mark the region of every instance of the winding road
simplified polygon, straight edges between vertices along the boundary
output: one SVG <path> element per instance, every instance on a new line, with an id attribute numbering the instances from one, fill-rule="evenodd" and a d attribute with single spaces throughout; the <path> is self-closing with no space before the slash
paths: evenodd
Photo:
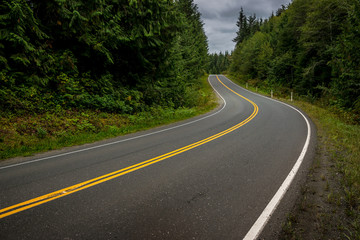
<path id="1" fill-rule="evenodd" d="M 172 125 L 96 143 L 47 153 L 28 158 L 11 159 L 0 163 L 0 239 L 257 239 L 286 193 L 292 186 L 293 180 L 304 161 L 312 161 L 308 150 L 312 143 L 313 130 L 309 121 L 300 111 L 290 106 L 248 91 L 236 85 L 224 76 L 210 75 L 209 81 L 223 102 L 218 109 L 208 114 Z"/>

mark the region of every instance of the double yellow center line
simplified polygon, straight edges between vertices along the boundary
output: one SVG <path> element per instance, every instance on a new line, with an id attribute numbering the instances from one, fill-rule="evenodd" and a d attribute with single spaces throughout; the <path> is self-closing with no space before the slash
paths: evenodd
<path id="1" fill-rule="evenodd" d="M 254 109 L 251 115 L 243 121 L 234 126 L 219 133 L 194 143 L 148 160 L 139 163 L 92 179 L 80 183 L 45 195 L 22 202 L 18 204 L 7 207 L 0 210 L 0 219 L 17 213 L 54 200 L 85 189 L 99 184 L 113 179 L 132 172 L 156 163 L 162 161 L 171 157 L 190 150 L 197 147 L 214 140 L 227 134 L 241 127 L 253 119 L 257 115 L 258 111 L 258 107 L 255 103 L 234 91 L 227 86 L 216 76 L 219 82 L 228 89 L 235 94 L 239 96 L 249 102 L 253 105 Z"/>

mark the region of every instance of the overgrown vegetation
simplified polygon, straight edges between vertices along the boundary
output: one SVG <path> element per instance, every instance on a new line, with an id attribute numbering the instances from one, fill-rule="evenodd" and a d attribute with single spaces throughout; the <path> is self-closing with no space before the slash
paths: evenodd
<path id="1" fill-rule="evenodd" d="M 320 99 L 326 105 L 332 106 L 340 111 L 351 112 L 353 117 L 352 121 L 360 123 L 360 54 L 356 49 L 360 42 L 360 34 L 358 30 L 360 26 L 360 3 L 356 0 L 294 0 L 291 4 L 278 10 L 276 15 L 265 20 L 257 19 L 253 16 L 247 17 L 241 9 L 238 24 L 239 30 L 235 39 L 236 46 L 232 56 L 232 62 L 228 72 L 232 75 L 257 85 L 261 85 L 269 88 L 286 89 L 312 100 Z"/>
<path id="2" fill-rule="evenodd" d="M 43 113 L 54 110 L 85 109 L 99 110 L 111 113 L 122 113 L 131 114 L 148 110 L 154 106 L 158 106 L 175 108 L 196 106 L 202 100 L 196 94 L 199 77 L 203 75 L 206 67 L 208 46 L 199 12 L 192 0 L 147 0 L 143 1 L 131 0 L 114 1 L 100 0 L 90 2 L 82 0 L 68 1 L 59 0 L 47 1 L 5 0 L 0 3 L 0 24 L 1 28 L 0 45 L 0 109 L 2 117 L 11 114 Z"/>
<path id="3" fill-rule="evenodd" d="M 188 117 L 198 114 L 209 108 L 210 91 L 206 90 L 203 80 L 208 61 L 208 46 L 206 37 L 197 7 L 192 0 L 126 0 L 116 1 L 104 0 L 86 1 L 82 0 L 66 1 L 62 0 L 44 1 L 18 0 L 5 0 L 0 2 L 0 140 L 1 158 L 61 147 L 134 131 Z"/>
<path id="4" fill-rule="evenodd" d="M 313 168 L 310 173 L 308 181 L 304 187 L 304 191 L 298 204 L 290 215 L 283 228 L 281 239 L 328 239 L 332 238 L 341 239 L 360 239 L 360 167 L 360 126 L 347 123 L 337 115 L 328 110 L 303 101 L 296 101 L 296 105 L 307 112 L 316 124 L 318 129 L 319 142 L 317 158 Z"/>
<path id="5" fill-rule="evenodd" d="M 225 53 L 219 52 L 221 53 L 217 53 L 209 54 L 209 63 L 208 67 L 207 72 L 211 74 L 220 74 L 226 72 L 230 65 L 231 60 L 231 56 L 226 50 Z"/>
<path id="6" fill-rule="evenodd" d="M 211 87 L 207 82 L 207 77 L 205 74 L 201 79 L 201 87 L 198 88 L 198 95 L 202 96 L 202 102 L 199 107 L 187 108 L 182 107 L 175 109 L 170 107 L 152 106 L 148 110 L 133 114 L 127 114 L 109 113 L 98 110 L 62 110 L 36 114 L 28 114 L 20 116 L 15 114 L 4 117 L 0 117 L 0 159 L 3 159 L 18 156 L 26 156 L 38 152 L 46 151 L 74 145 L 82 144 L 117 136 L 127 134 L 157 126 L 170 123 L 192 117 L 207 112 L 216 106 L 216 100 Z"/>

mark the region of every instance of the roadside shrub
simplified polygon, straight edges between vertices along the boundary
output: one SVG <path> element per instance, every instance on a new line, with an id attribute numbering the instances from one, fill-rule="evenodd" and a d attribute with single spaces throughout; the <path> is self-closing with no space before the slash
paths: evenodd
<path id="1" fill-rule="evenodd" d="M 44 129 L 40 127 L 38 128 L 37 129 L 37 137 L 41 139 L 44 139 L 47 135 L 48 134 L 46 129 Z"/>

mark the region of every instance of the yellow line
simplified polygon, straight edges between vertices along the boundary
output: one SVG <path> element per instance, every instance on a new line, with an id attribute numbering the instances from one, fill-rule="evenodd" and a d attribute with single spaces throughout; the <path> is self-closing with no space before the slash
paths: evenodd
<path id="1" fill-rule="evenodd" d="M 41 196 L 1 209 L 0 210 L 0 219 L 34 207 L 45 203 L 68 195 L 102 183 L 140 169 L 164 160 L 197 147 L 214 140 L 227 134 L 239 128 L 247 123 L 253 119 L 257 115 L 258 111 L 258 107 L 255 103 L 234 91 L 227 86 L 216 76 L 219 82 L 228 89 L 235 94 L 239 96 L 249 102 L 253 105 L 254 109 L 251 115 L 243 121 L 236 125 L 219 133 L 194 143 L 159 156 L 122 169 L 100 176 L 60 190 L 55 191 L 51 193 Z"/>

